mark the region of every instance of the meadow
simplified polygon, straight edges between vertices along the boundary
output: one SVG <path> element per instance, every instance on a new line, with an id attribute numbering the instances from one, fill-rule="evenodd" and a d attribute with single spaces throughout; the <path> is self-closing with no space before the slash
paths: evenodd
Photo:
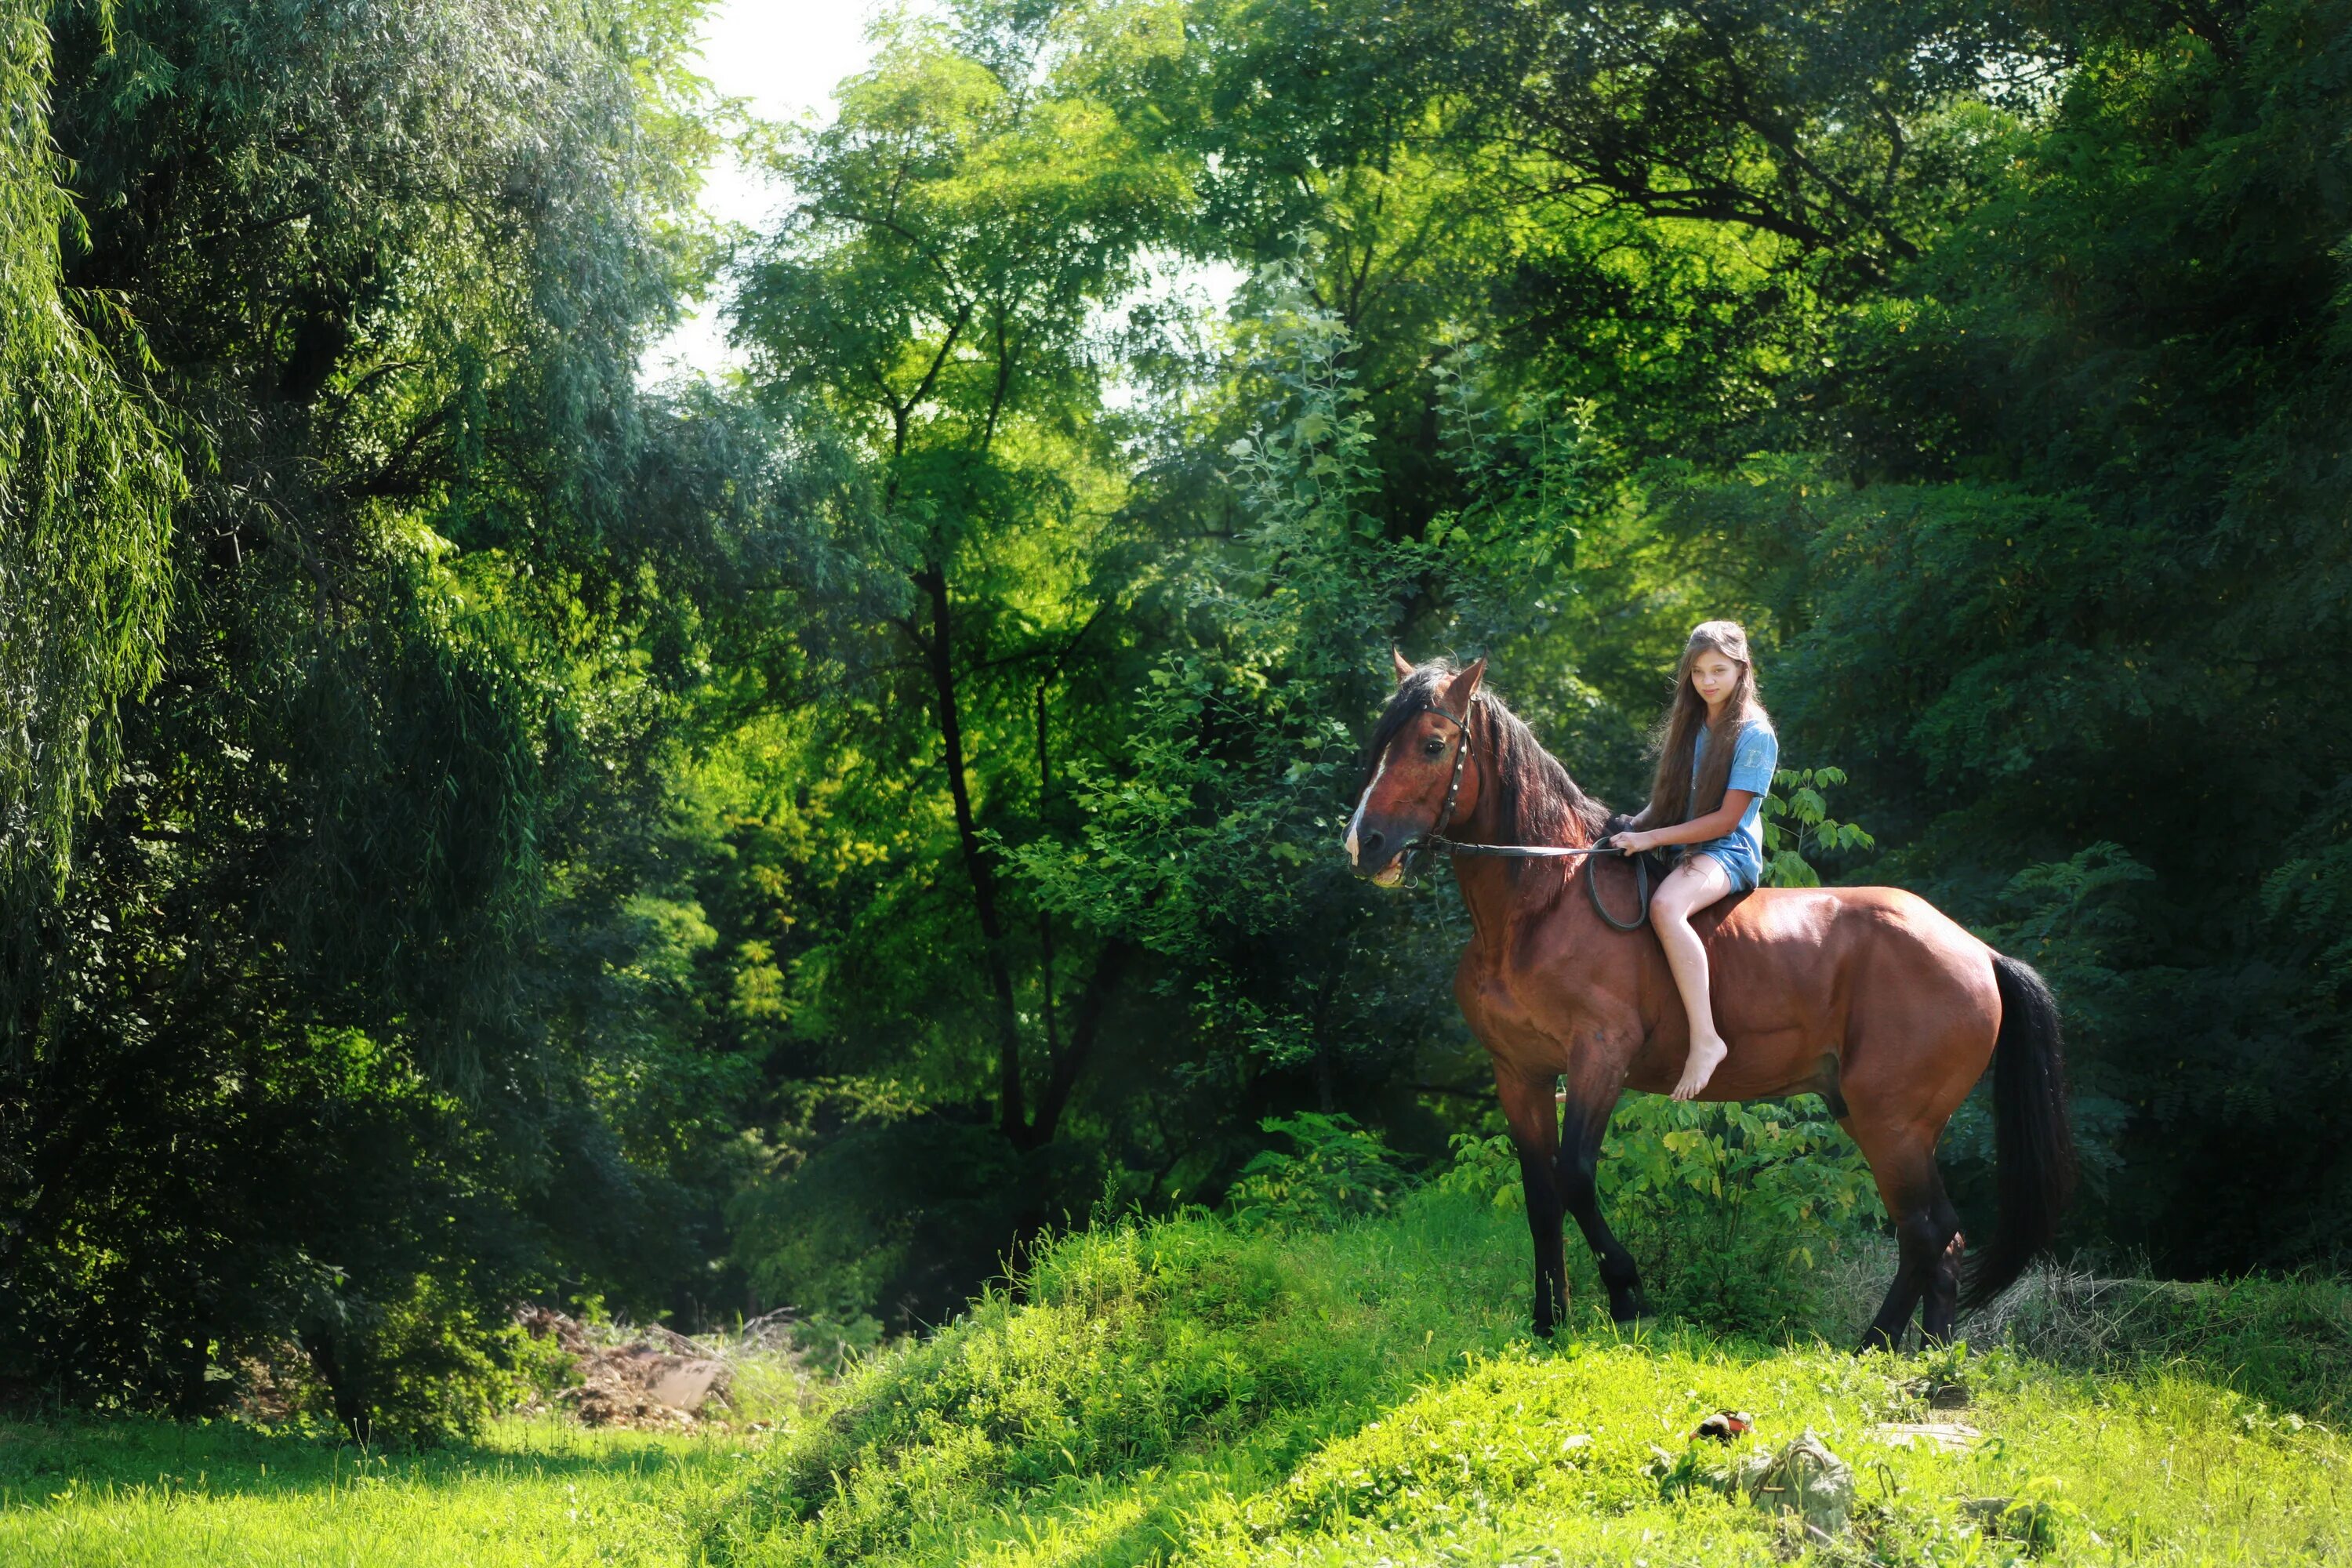
<path id="1" fill-rule="evenodd" d="M 2352 1447 L 2336 1428 L 2352 1394 L 2352 1317 L 2340 1287 L 2319 1279 L 2063 1291 L 2064 1276 L 2037 1275 L 2004 1316 L 2003 1333 L 2038 1351 L 1859 1357 L 1821 1337 L 1864 1312 L 1880 1260 L 1865 1251 L 1815 1271 L 1814 1333 L 1728 1336 L 1668 1318 L 1616 1330 L 1580 1291 L 1576 1322 L 1549 1345 L 1526 1333 L 1521 1222 L 1478 1194 L 1429 1187 L 1376 1215 L 1335 1223 L 1256 1224 L 1216 1215 L 1104 1226 L 1063 1238 L 1013 1287 L 991 1291 L 939 1332 L 877 1353 L 802 1403 L 772 1407 L 772 1431 L 709 1429 L 691 1436 L 603 1433 L 509 1418 L 470 1443 L 367 1454 L 317 1436 L 132 1420 L 0 1426 L 0 1560 L 14 1564 L 1213 1564 L 1864 1563 L 2325 1563 L 2352 1555 Z M 1824 1537 L 1710 1484 L 1708 1476 L 1811 1429 L 1853 1471 L 1849 1523 Z M 1727 1447 L 1691 1435 L 1717 1410 L 1752 1415 L 1753 1431 Z"/>
<path id="2" fill-rule="evenodd" d="M 416 1451 L 362 1451 L 330 1436 L 258 1430 L 230 1420 L 188 1424 L 130 1418 L 0 1424 L 0 1560 L 16 1568 L 182 1568 L 197 1563 L 284 1568 L 398 1564 L 403 1568 L 537 1568 L 575 1564 L 664 1565 L 695 1561 L 690 1513 L 752 1460 L 753 1446 L 740 1436 L 587 1431 L 550 1419 L 501 1421 L 478 1440 Z"/>

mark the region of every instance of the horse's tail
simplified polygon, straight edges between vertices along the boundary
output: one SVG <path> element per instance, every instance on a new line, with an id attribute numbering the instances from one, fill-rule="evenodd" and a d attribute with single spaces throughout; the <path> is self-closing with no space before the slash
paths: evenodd
<path id="1" fill-rule="evenodd" d="M 2002 1013 L 1995 1046 L 1993 1090 L 1999 1225 L 1990 1247 L 1976 1258 L 1967 1279 L 1966 1305 L 1981 1307 L 2014 1282 L 2035 1256 L 2048 1247 L 2075 1184 L 2075 1159 L 2067 1106 L 2058 1005 L 2045 982 L 2031 966 L 1998 952 L 1992 957 Z"/>

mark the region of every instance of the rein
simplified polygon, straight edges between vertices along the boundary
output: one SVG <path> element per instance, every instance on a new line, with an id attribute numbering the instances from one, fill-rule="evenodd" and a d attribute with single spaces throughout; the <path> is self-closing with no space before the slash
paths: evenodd
<path id="1" fill-rule="evenodd" d="M 1418 861 L 1432 854 L 1451 858 L 1475 857 L 1528 860 L 1573 858 L 1620 853 L 1606 839 L 1589 847 L 1565 847 L 1472 844 L 1444 837 L 1454 812 L 1460 785 L 1474 746 L 1470 723 L 1432 702 L 1420 710 L 1439 716 L 1455 726 L 1460 735 L 1444 804 L 1431 830 L 1407 847 L 1408 864 L 1417 870 Z M 1609 926 L 1620 931 L 1635 931 L 1645 922 L 1650 894 L 1649 871 L 1645 857 L 1633 857 L 1637 887 L 1636 914 L 1631 921 L 1618 920 L 1602 902 L 1596 876 L 1588 875 L 1584 879 L 1593 909 Z"/>

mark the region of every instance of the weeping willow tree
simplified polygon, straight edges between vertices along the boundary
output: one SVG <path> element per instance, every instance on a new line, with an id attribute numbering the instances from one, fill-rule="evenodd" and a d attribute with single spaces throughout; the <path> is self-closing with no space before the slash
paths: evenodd
<path id="1" fill-rule="evenodd" d="M 523 1293 L 593 1290 L 642 1310 L 700 1269 L 674 1171 L 698 1123 L 644 1083 L 692 1099 L 707 1079 L 668 1052 L 662 976 L 695 942 L 690 911 L 649 911 L 632 874 L 660 858 L 660 763 L 679 684 L 700 666 L 705 606 L 766 572 L 758 518 L 777 464 L 713 399 L 672 403 L 640 391 L 637 366 L 708 248 L 685 213 L 710 137 L 685 58 L 695 0 L 364 0 L 329 8 L 253 0 L 120 0 L 20 16 L 11 35 L 8 271 L 11 608 L 37 635 L 5 637 L 10 722 L 41 747 L 3 777 L 39 837 L 11 851 L 53 868 L 76 816 L 73 876 L 0 932 L 15 1047 L 0 1062 L 0 1354 L 60 1395 L 197 1412 L 218 1407 L 252 1359 L 297 1355 L 353 1431 L 446 1428 L 481 1413 L 509 1307 Z M 101 352 L 139 343 L 143 419 Z"/>
<path id="2" fill-rule="evenodd" d="M 50 39 L 37 7 L 13 4 L 0 29 L 0 895 L 14 900 L 37 896 L 37 881 L 66 872 L 77 816 L 96 804 L 120 759 L 116 704 L 146 689 L 158 676 L 169 598 L 171 510 L 183 489 L 176 457 L 142 392 L 121 374 L 118 353 L 142 369 L 139 339 L 114 300 L 66 285 L 59 239 L 79 223 L 49 131 Z"/>

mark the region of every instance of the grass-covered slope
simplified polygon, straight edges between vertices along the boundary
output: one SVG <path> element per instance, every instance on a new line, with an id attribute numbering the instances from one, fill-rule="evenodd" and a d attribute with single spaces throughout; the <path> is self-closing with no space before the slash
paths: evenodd
<path id="1" fill-rule="evenodd" d="M 1622 1335 L 1588 1312 L 1549 1347 L 1524 1336 L 1525 1234 L 1517 1218 L 1456 1194 L 1424 1191 L 1394 1215 L 1320 1231 L 1244 1231 L 1210 1218 L 1113 1227 L 1069 1238 L 1048 1253 L 1017 1295 L 992 1295 L 937 1337 L 872 1362 L 784 1435 L 709 1514 L 701 1544 L 715 1561 L 736 1565 L 950 1563 L 1765 1563 L 1805 1553 L 1822 1563 L 2269 1563 L 2352 1561 L 2352 1447 L 2327 1427 L 2232 1389 L 2230 1368 L 2179 1362 L 2108 1373 L 2065 1371 L 2001 1352 L 1969 1366 L 1966 1410 L 1926 1410 L 1918 1359 L 1860 1358 L 1823 1344 L 1717 1341 L 1694 1329 L 1656 1325 Z M 1755 1507 L 1660 1479 L 1704 1415 L 1727 1407 L 1753 1413 L 1760 1447 L 1816 1429 L 1859 1479 L 1853 1526 L 1832 1542 L 1804 1544 Z M 1981 1435 L 1955 1448 L 1884 1430 L 1929 1420 L 1964 1423 Z M 2260 1345 L 2231 1342 L 2257 1380 Z M 1990 1519 L 1985 1499 L 2024 1504 Z"/>
<path id="2" fill-rule="evenodd" d="M 145 1420 L 0 1423 L 0 1565 L 145 1568 L 532 1568 L 565 1564 L 760 1568 L 791 1564 L 1980 1564 L 2010 1563 L 2285 1563 L 2352 1562 L 2352 1447 L 2334 1433 L 2352 1388 L 2352 1317 L 2342 1285 L 2324 1279 L 2194 1286 L 2035 1276 L 1999 1325 L 2035 1355 L 2000 1352 L 1966 1365 L 1967 1409 L 1924 1409 L 1919 1380 L 1950 1378 L 1958 1359 L 1861 1358 L 1795 1332 L 1776 1342 L 1664 1322 L 1622 1336 L 1596 1316 L 1590 1289 L 1557 1345 L 1528 1339 L 1525 1226 L 1470 1191 L 1423 1190 L 1387 1219 L 1255 1230 L 1211 1217 L 1102 1227 L 1050 1248 L 1014 1296 L 992 1295 L 934 1337 L 879 1355 L 772 1433 L 590 1434 L 546 1422 L 503 1421 L 482 1439 L 419 1453 L 361 1453 L 320 1436 Z M 1858 1478 L 1853 1528 L 1809 1547 L 1750 1506 L 1672 1482 L 1686 1453 L 1717 1463 L 1741 1452 L 1688 1439 L 1702 1416 L 1726 1407 L 1754 1414 L 1759 1447 L 1815 1428 Z M 1874 1264 L 1833 1291 L 1786 1270 L 1764 1296 L 1820 1302 L 1819 1325 L 1843 1345 L 1879 1283 Z M 1887 1422 L 1964 1422 L 1980 1435 L 1957 1448 L 1888 1443 Z M 1746 1277 L 1688 1261 L 1712 1298 Z M 1672 1249 L 1659 1244 L 1661 1297 L 1676 1298 Z M 1994 1521 L 1985 1499 L 2020 1504 Z"/>

